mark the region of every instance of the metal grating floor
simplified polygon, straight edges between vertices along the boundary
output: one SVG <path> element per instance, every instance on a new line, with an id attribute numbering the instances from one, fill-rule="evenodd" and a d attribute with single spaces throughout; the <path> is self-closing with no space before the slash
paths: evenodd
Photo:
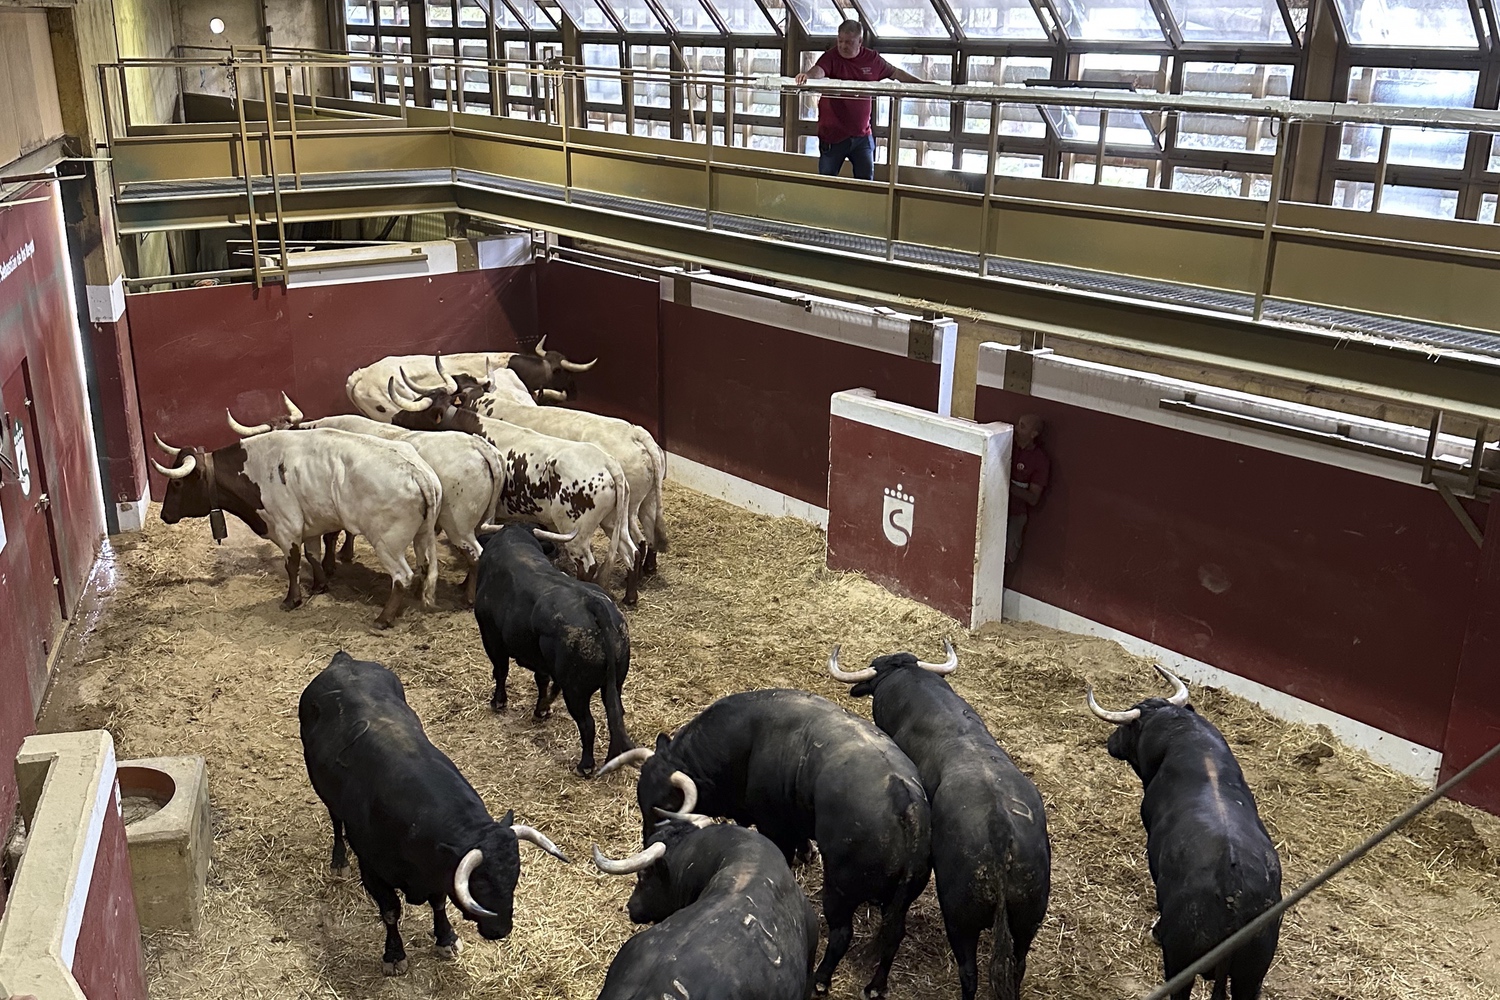
<path id="1" fill-rule="evenodd" d="M 989 273 L 992 277 L 1078 289 L 1247 316 L 1253 313 L 1253 297 L 1246 293 L 1190 286 L 1159 280 L 998 257 L 989 259 Z M 1332 307 L 1268 298 L 1263 312 L 1267 319 L 1330 331 L 1340 331 L 1500 357 L 1500 335 Z M 335 172 L 303 176 L 303 190 L 408 186 L 452 183 L 453 179 L 468 187 L 547 200 L 563 200 L 565 193 L 562 186 L 471 171 L 440 169 Z M 776 239 L 864 256 L 885 257 L 885 240 L 756 218 L 715 213 L 713 228 L 742 235 Z M 573 189 L 572 204 L 703 228 L 708 223 L 701 209 Z M 244 179 L 215 179 L 127 183 L 121 186 L 120 202 L 143 202 L 188 197 L 244 195 Z M 894 254 L 897 260 L 977 274 L 980 262 L 977 254 L 897 242 Z M 251 188 L 257 196 L 272 194 L 270 178 L 255 178 Z M 293 190 L 291 175 L 281 178 L 282 193 Z"/>

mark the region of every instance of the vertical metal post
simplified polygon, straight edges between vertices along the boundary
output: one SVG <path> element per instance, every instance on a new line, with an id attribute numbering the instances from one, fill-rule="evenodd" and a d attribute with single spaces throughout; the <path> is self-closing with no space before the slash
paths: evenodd
<path id="1" fill-rule="evenodd" d="M 298 139 L 293 84 L 292 66 L 289 62 L 285 68 L 288 104 L 291 166 L 294 184 L 294 189 L 300 191 L 302 187 L 299 164 L 298 151 Z"/>
<path id="2" fill-rule="evenodd" d="M 244 172 L 251 246 L 253 282 L 258 289 L 264 285 L 260 261 L 256 213 L 250 164 L 246 117 L 238 77 L 238 61 L 231 56 L 229 66 L 230 70 L 232 98 L 236 107 L 239 129 L 239 141 L 241 153 L 241 167 Z"/>
<path id="3" fill-rule="evenodd" d="M 280 270 L 284 280 L 289 271 L 288 265 L 284 215 L 276 153 L 276 131 L 274 123 L 276 114 L 274 67 L 262 58 L 260 69 L 266 115 L 266 138 L 267 160 L 271 181 L 275 211 L 275 219 L 280 259 Z"/>
<path id="4" fill-rule="evenodd" d="M 1376 173 L 1372 195 L 1371 213 L 1379 212 L 1383 196 L 1383 191 L 1389 163 L 1389 156 L 1392 132 L 1390 126 L 1383 126 L 1376 169 Z"/>
<path id="5" fill-rule="evenodd" d="M 901 113 L 902 99 L 900 95 L 893 95 L 890 99 L 890 113 L 888 135 L 888 180 L 886 228 L 887 236 L 886 260 L 893 260 L 896 232 L 896 196 L 899 164 Z"/>
<path id="6" fill-rule="evenodd" d="M 729 71 L 732 67 L 726 66 L 726 79 L 724 92 L 726 135 L 725 146 L 734 146 L 733 138 L 735 103 L 737 95 L 737 89 L 731 81 L 732 77 Z M 710 100 L 709 109 L 710 119 L 712 119 L 712 104 Z"/>
<path id="7" fill-rule="evenodd" d="M 634 68 L 622 68 L 621 73 L 622 100 L 624 104 L 627 134 L 633 135 L 635 131 L 636 117 L 634 99 Z"/>
<path id="8" fill-rule="evenodd" d="M 1263 318 L 1264 300 L 1270 286 L 1276 225 L 1284 180 L 1284 174 L 1289 135 L 1290 119 L 1281 118 L 1271 176 L 1271 186 L 1263 231 L 1262 244 L 1259 255 L 1258 275 L 1252 317 L 1257 323 Z"/>
<path id="9" fill-rule="evenodd" d="M 1102 184 L 1104 161 L 1107 143 L 1107 133 L 1109 122 L 1109 109 L 1100 109 L 1096 150 L 1095 176 L 1092 182 L 1096 185 Z"/>
<path id="10" fill-rule="evenodd" d="M 981 277 L 988 277 L 992 203 L 998 154 L 998 134 L 1001 111 L 1001 104 L 994 100 L 990 106 L 990 126 L 987 151 L 987 160 L 982 207 L 979 273 Z"/>
<path id="11" fill-rule="evenodd" d="M 567 88 L 562 75 L 565 71 L 560 64 L 556 74 L 556 86 L 555 90 L 561 133 L 564 170 L 565 204 L 571 204 L 572 172 L 569 126 L 566 99 Z M 553 76 L 549 70 L 548 81 L 552 80 Z"/>
<path id="12" fill-rule="evenodd" d="M 398 106 L 403 124 L 407 124 L 408 119 L 407 98 L 405 83 L 405 74 L 398 51 L 395 55 L 395 65 L 397 78 L 398 98 Z M 416 68 L 413 64 L 414 76 Z"/>
<path id="13" fill-rule="evenodd" d="M 713 230 L 713 180 L 712 169 L 714 156 L 713 125 L 713 84 L 709 81 L 705 86 L 706 102 L 705 125 L 706 148 L 705 155 L 705 179 L 706 189 L 705 212 L 705 225 L 708 230 Z"/>
<path id="14" fill-rule="evenodd" d="M 109 98 L 108 75 L 108 65 L 100 63 L 97 68 L 100 88 L 106 148 L 112 151 L 114 135 L 113 118 L 111 111 L 111 102 Z M 111 163 L 103 165 L 109 175 L 113 196 L 111 207 L 118 223 L 118 208 L 120 192 L 118 179 Z"/>

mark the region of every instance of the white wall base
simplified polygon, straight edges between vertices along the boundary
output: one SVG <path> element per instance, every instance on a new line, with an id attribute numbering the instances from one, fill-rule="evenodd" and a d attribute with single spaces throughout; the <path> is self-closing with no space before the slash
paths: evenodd
<path id="1" fill-rule="evenodd" d="M 792 517 L 811 523 L 826 530 L 829 511 L 744 479 L 669 452 L 667 462 L 667 475 L 670 480 L 755 513 Z"/>
<path id="2" fill-rule="evenodd" d="M 1151 657 L 1189 682 L 1221 688 L 1254 703 L 1280 719 L 1301 724 L 1326 726 L 1340 741 L 1366 752 L 1374 761 L 1429 786 L 1435 786 L 1443 755 L 1439 751 L 1414 743 L 1306 701 L 1113 628 L 1007 589 L 1004 594 L 1004 619 L 1031 622 L 1071 633 L 1097 636 L 1113 640 L 1134 655 Z"/>
<path id="3" fill-rule="evenodd" d="M 144 527 L 150 496 L 148 482 L 142 495 L 138 500 L 117 503 L 116 508 L 120 533 L 141 531 Z"/>

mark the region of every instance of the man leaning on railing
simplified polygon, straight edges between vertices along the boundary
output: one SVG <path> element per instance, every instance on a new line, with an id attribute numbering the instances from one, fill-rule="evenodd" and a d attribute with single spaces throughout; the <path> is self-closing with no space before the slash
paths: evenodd
<path id="1" fill-rule="evenodd" d="M 874 143 L 871 131 L 872 97 L 844 97 L 820 96 L 818 107 L 819 173 L 832 176 L 839 174 L 845 159 L 849 160 L 855 178 L 873 180 Z M 807 72 L 798 74 L 795 79 L 799 85 L 810 79 L 833 79 L 871 82 L 891 78 L 908 83 L 928 83 L 886 61 L 880 55 L 862 44 L 863 29 L 860 22 L 852 19 L 843 21 L 839 28 L 835 46 L 826 51 Z"/>

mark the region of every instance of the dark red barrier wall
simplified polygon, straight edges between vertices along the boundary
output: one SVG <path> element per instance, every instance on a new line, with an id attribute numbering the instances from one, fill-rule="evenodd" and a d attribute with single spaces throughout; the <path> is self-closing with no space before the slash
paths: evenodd
<path id="1" fill-rule="evenodd" d="M 146 1000 L 146 989 L 139 926 L 133 894 L 132 875 L 124 826 L 113 793 L 105 818 L 72 967 L 72 974 L 89 1000 Z"/>
<path id="2" fill-rule="evenodd" d="M 54 188 L 43 184 L 20 198 L 41 200 L 0 208 L 0 262 L 16 262 L 0 284 L 0 390 L 5 396 L 1 407 L 24 425 L 33 478 L 30 495 L 24 495 L 14 474 L 0 468 L 0 510 L 8 540 L 0 554 L 0 762 L 13 761 L 22 739 L 34 730 L 32 706 L 44 691 L 46 654 L 64 601 L 71 610 L 86 581 L 105 528 L 89 450 L 90 424 L 81 378 L 76 327 L 68 285 L 68 260 Z M 17 800 L 13 774 L 9 765 L 0 765 L 0 826 L 7 826 Z M 35 508 L 44 487 L 51 500 L 50 511 Z M 25 403 L 23 364 L 30 380 L 31 407 Z M 62 601 L 52 579 L 60 578 Z"/>
<path id="3" fill-rule="evenodd" d="M 1473 585 L 1478 550 L 1433 491 L 1099 412 L 980 386 L 975 418 L 1013 422 L 1022 412 L 1038 412 L 1048 423 L 1042 442 L 1052 459 L 1052 480 L 1041 507 L 1030 519 L 1020 560 L 1007 585 L 1026 595 L 1199 659 L 1429 747 L 1442 748 Z"/>
<path id="4" fill-rule="evenodd" d="M 1471 609 L 1445 743 L 1442 778 L 1446 780 L 1500 741 L 1500 499 L 1490 499 L 1479 574 L 1472 596 Z M 1453 793 L 1455 797 L 1500 815 L 1500 761 L 1493 761 Z"/>
<path id="5" fill-rule="evenodd" d="M 939 366 L 663 301 L 662 305 L 664 422 L 670 451 L 824 508 L 827 504 L 829 419 L 830 396 L 836 392 L 859 387 L 873 388 L 880 398 L 933 410 L 937 400 Z"/>
<path id="6" fill-rule="evenodd" d="M 223 411 L 230 406 L 239 420 L 253 424 L 283 412 L 279 394 L 285 390 L 309 416 L 354 412 L 345 393 L 345 381 L 353 370 L 390 355 L 514 350 L 537 337 L 533 267 L 521 267 L 291 289 L 240 284 L 128 296 L 127 307 L 143 426 L 148 442 L 153 431 L 173 445 L 191 444 L 218 447 L 233 441 Z M 152 471 L 152 496 L 164 496 L 165 480 Z"/>
<path id="7" fill-rule="evenodd" d="M 548 260 L 536 264 L 540 333 L 548 337 L 546 348 L 560 350 L 571 359 L 582 362 L 598 357 L 599 363 L 588 372 L 577 375 L 580 394 L 572 406 L 636 422 L 661 439 L 659 360 L 659 282 L 567 262 Z"/>

